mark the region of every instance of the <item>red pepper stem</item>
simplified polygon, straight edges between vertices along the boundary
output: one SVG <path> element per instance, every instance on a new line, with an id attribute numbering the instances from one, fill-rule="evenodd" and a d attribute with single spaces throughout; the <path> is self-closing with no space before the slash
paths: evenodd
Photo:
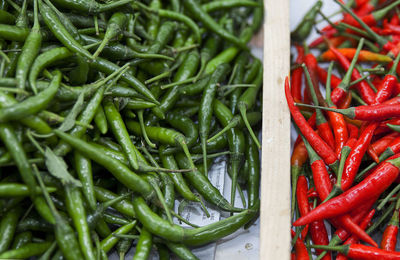
<path id="1" fill-rule="evenodd" d="M 392 130 L 398 132 L 400 132 L 400 126 L 399 125 L 387 124 L 386 125 Z"/>
<path id="2" fill-rule="evenodd" d="M 400 200 L 400 194 L 398 194 L 397 197 L 396 205 L 394 211 L 394 212 L 390 221 L 389 221 L 388 225 L 397 226 L 398 228 L 399 224 L 399 216 Z"/>
<path id="3" fill-rule="evenodd" d="M 400 157 L 396 158 L 386 161 L 392 164 L 394 166 L 398 168 L 400 168 Z"/>
<path id="4" fill-rule="evenodd" d="M 296 165 L 292 165 L 291 168 L 291 174 L 292 188 L 291 211 L 291 216 L 294 217 L 295 215 L 296 193 L 297 185 L 297 181 L 300 173 L 302 169 L 303 168 Z"/>
<path id="5" fill-rule="evenodd" d="M 350 85 L 350 87 L 359 83 L 362 81 L 366 80 L 370 75 L 364 75 L 358 79 L 355 80 L 350 82 L 349 87 Z"/>
<path id="6" fill-rule="evenodd" d="M 365 174 L 366 173 L 377 165 L 377 163 L 376 162 L 372 162 L 372 163 L 357 175 L 355 179 L 355 182 L 360 182 Z M 381 162 L 394 155 L 394 153 L 390 147 L 388 147 L 379 157 L 379 162 Z"/>
<path id="7" fill-rule="evenodd" d="M 395 210 L 398 211 L 400 207 L 400 194 L 398 194 L 397 197 L 396 205 Z"/>
<path id="8" fill-rule="evenodd" d="M 336 184 L 333 187 L 331 192 L 325 199 L 322 203 L 323 203 L 343 193 L 343 191 L 341 187 L 342 174 L 343 172 L 345 163 L 347 158 L 351 151 L 351 148 L 347 146 L 345 146 L 342 148 L 338 171 Z"/>
<path id="9" fill-rule="evenodd" d="M 400 4 L 400 0 L 398 0 L 383 8 L 379 10 L 373 12 L 372 14 L 375 20 L 378 21 L 382 19 L 395 7 Z"/>
<path id="10" fill-rule="evenodd" d="M 360 36 L 367 37 L 369 36 L 368 33 L 361 29 L 357 27 L 347 24 L 343 22 L 340 22 L 338 25 L 339 27 L 343 27 L 347 29 L 349 29 L 360 35 Z"/>
<path id="11" fill-rule="evenodd" d="M 329 242 L 328 246 L 335 246 L 345 241 L 341 240 L 339 236 L 335 234 L 334 234 L 332 238 Z M 327 251 L 323 251 L 315 260 L 321 260 L 327 253 Z"/>
<path id="12" fill-rule="evenodd" d="M 381 225 L 390 215 L 393 210 L 394 210 L 395 206 L 394 204 L 390 204 L 390 206 L 386 209 L 385 210 L 381 216 L 377 221 L 375 221 L 373 225 L 367 229 L 366 233 L 369 234 L 371 233 Z"/>
<path id="13" fill-rule="evenodd" d="M 375 40 L 380 46 L 384 46 L 387 42 L 388 41 L 376 33 L 366 24 L 348 7 L 344 4 L 342 3 L 338 0 L 334 0 L 335 2 L 339 4 L 344 11 L 348 13 L 365 29 L 371 37 L 375 39 Z"/>
<path id="14" fill-rule="evenodd" d="M 306 226 L 302 226 L 296 230 L 296 233 L 291 242 L 291 243 L 293 246 L 299 237 L 301 233 Z"/>
<path id="15" fill-rule="evenodd" d="M 314 87 L 312 82 L 311 77 L 307 68 L 305 64 L 303 62 L 302 66 L 306 79 L 307 83 L 314 105 L 319 105 L 318 99 L 316 95 Z M 316 109 L 316 121 L 317 125 L 319 125 L 327 122 L 320 109 Z"/>
<path id="16" fill-rule="evenodd" d="M 394 61 L 392 66 L 388 74 L 389 75 L 397 76 L 396 75 L 396 70 L 398 66 L 400 59 L 400 52 L 396 57 L 395 61 Z"/>
<path id="17" fill-rule="evenodd" d="M 390 199 L 392 198 L 394 194 L 400 190 L 400 184 L 399 184 L 385 197 L 377 207 L 378 212 L 379 211 L 382 210 L 382 209 L 386 204 L 389 200 Z M 397 207 L 397 204 L 396 205 Z"/>
<path id="18" fill-rule="evenodd" d="M 321 249 L 331 251 L 336 251 L 346 255 L 348 254 L 350 247 L 350 245 L 335 246 L 323 245 L 311 245 L 309 246 L 310 248 Z"/>
<path id="19" fill-rule="evenodd" d="M 342 81 L 339 85 L 338 88 L 340 88 L 346 91 L 347 92 L 350 87 L 351 77 L 356 64 L 361 50 L 364 44 L 365 39 L 363 38 L 361 38 L 358 45 L 355 53 L 348 70 L 347 71 Z"/>
<path id="20" fill-rule="evenodd" d="M 319 106 L 310 105 L 301 103 L 295 103 L 296 106 L 313 108 L 316 109 L 320 109 L 334 112 L 339 113 L 343 115 L 349 117 L 347 118 L 354 119 L 355 117 L 355 107 L 353 107 L 345 109 L 338 109 L 330 108 Z"/>
<path id="21" fill-rule="evenodd" d="M 331 82 L 332 72 L 334 64 L 333 60 L 329 65 L 327 74 L 326 87 L 326 100 L 329 107 L 333 107 L 334 105 L 331 98 Z"/>

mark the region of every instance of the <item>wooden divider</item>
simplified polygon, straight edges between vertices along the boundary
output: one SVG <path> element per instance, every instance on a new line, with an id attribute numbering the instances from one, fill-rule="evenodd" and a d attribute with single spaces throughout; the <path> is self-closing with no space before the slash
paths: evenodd
<path id="1" fill-rule="evenodd" d="M 284 93 L 284 81 L 290 70 L 290 42 L 289 19 L 289 0 L 265 0 L 264 47 L 264 74 L 263 97 L 263 118 L 262 141 L 261 211 L 260 250 L 260 259 L 289 259 L 290 255 L 290 115 L 286 103 Z"/>

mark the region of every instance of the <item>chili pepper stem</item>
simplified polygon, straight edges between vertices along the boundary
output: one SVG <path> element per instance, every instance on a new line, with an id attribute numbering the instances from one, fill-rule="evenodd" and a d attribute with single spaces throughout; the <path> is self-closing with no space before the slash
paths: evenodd
<path id="1" fill-rule="evenodd" d="M 139 121 L 142 133 L 146 143 L 152 148 L 156 148 L 156 145 L 149 140 L 146 129 L 144 124 L 143 115 L 143 109 L 142 109 L 138 111 L 137 114 Z"/>
<path id="2" fill-rule="evenodd" d="M 242 103 L 239 103 L 238 106 L 240 112 L 242 116 L 243 121 L 245 124 L 253 140 L 259 149 L 261 149 L 261 145 L 252 128 L 251 127 L 247 117 L 246 111 L 247 111 L 246 105 Z"/>
<path id="3" fill-rule="evenodd" d="M 343 175 L 344 166 L 347 158 L 351 151 L 351 150 L 348 146 L 344 146 L 342 150 L 339 165 L 336 184 L 332 187 L 332 191 L 322 203 L 323 203 L 334 197 L 335 197 L 343 193 L 343 191 L 341 187 L 342 173 Z"/>
<path id="4" fill-rule="evenodd" d="M 330 108 L 321 106 L 317 106 L 300 103 L 295 103 L 296 106 L 302 107 L 306 107 L 316 109 L 320 109 L 334 112 L 339 113 L 351 119 L 354 119 L 355 117 L 355 108 L 339 109 Z"/>
<path id="5" fill-rule="evenodd" d="M 377 164 L 376 162 L 372 162 L 372 163 L 357 175 L 355 179 L 356 182 L 360 182 L 365 174 L 366 173 L 370 170 L 374 168 Z M 385 160 L 391 156 L 394 155 L 393 150 L 392 152 L 390 148 L 387 148 L 379 157 L 379 161 L 381 162 Z"/>
<path id="6" fill-rule="evenodd" d="M 337 246 L 321 245 L 311 245 L 308 247 L 316 249 L 321 249 L 331 251 L 336 251 L 344 254 L 347 255 L 349 250 L 350 245 Z"/>
<path id="7" fill-rule="evenodd" d="M 301 168 L 295 165 L 294 164 L 291 168 L 291 177 L 292 185 L 291 192 L 292 196 L 291 203 L 291 215 L 294 220 L 296 201 L 296 196 L 297 180 L 301 170 Z"/>
<path id="8" fill-rule="evenodd" d="M 400 189 L 400 184 L 398 184 L 383 200 L 377 207 L 378 212 L 379 211 L 382 210 L 382 209 L 386 204 L 390 198 L 392 198 L 394 194 L 398 192 Z"/>

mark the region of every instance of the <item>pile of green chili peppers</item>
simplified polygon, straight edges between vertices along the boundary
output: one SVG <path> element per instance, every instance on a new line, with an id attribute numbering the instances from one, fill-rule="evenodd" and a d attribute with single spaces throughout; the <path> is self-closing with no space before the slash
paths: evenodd
<path id="1" fill-rule="evenodd" d="M 39 259 L 108 259 L 107 254 L 116 250 L 123 260 L 128 250 L 135 246 L 134 259 L 148 259 L 152 250 L 157 250 L 160 259 L 169 259 L 173 254 L 182 259 L 197 259 L 189 249 L 213 242 L 243 227 L 248 228 L 258 218 L 260 177 L 259 142 L 257 135 L 261 122 L 261 90 L 263 73 L 262 62 L 250 53 L 248 43 L 261 26 L 263 18 L 263 0 L 223 0 L 219 1 L 177 0 L 121 0 L 105 1 L 85 0 L 0 0 L 0 259 L 25 259 L 35 256 Z M 198 203 L 208 216 L 207 206 L 231 213 L 230 217 L 200 228 L 179 215 L 187 202 Z M 214 159 L 223 156 L 228 160 L 228 173 L 232 179 L 231 198 L 226 199 L 208 178 L 208 171 Z M 237 192 L 242 201 L 239 208 L 235 202 Z M 181 227 L 182 221 L 194 228 Z M 175 203 L 179 203 L 179 212 L 174 211 Z"/>

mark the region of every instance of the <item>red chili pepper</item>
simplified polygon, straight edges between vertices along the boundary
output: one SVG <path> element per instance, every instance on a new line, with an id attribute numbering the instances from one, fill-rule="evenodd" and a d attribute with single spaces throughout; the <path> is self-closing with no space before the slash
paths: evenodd
<path id="1" fill-rule="evenodd" d="M 337 251 L 347 256 L 352 259 L 357 259 L 380 260 L 400 260 L 400 252 L 386 251 L 375 247 L 367 246 L 360 244 L 349 244 L 351 245 L 335 246 L 322 246 L 316 245 L 311 247 L 315 248 L 327 250 Z"/>
<path id="2" fill-rule="evenodd" d="M 327 170 L 324 161 L 320 158 L 312 147 L 311 147 L 309 141 L 303 139 L 303 140 L 309 156 L 310 162 L 315 188 L 322 202 L 329 195 L 332 189 L 331 181 Z"/>
<path id="3" fill-rule="evenodd" d="M 330 25 L 326 26 L 328 27 L 322 29 L 321 32 L 323 32 L 323 36 L 319 37 L 310 43 L 309 46 L 310 48 L 314 48 L 323 43 L 324 41 L 324 37 L 329 38 L 333 37 L 337 32 L 337 30 Z"/>
<path id="4" fill-rule="evenodd" d="M 400 125 L 400 118 L 393 118 L 382 122 L 380 122 L 379 127 L 376 129 L 375 134 L 377 135 L 388 134 L 386 133 L 393 131 L 386 125 L 389 124 L 396 125 Z"/>
<path id="5" fill-rule="evenodd" d="M 321 110 L 317 109 L 315 110 L 316 116 L 316 120 L 318 132 L 322 139 L 333 149 L 335 148 L 335 142 L 331 128 L 329 124 L 325 118 Z M 314 90 L 313 84 L 309 71 L 305 65 L 303 65 L 304 75 L 305 73 L 306 80 L 310 95 L 311 95 L 313 103 L 317 105 L 319 102 L 317 95 Z"/>
<path id="6" fill-rule="evenodd" d="M 297 203 L 300 214 L 300 216 L 303 216 L 309 213 L 310 209 L 309 208 L 309 204 L 307 195 L 308 187 L 308 183 L 306 178 L 304 175 L 300 175 L 297 182 L 296 195 Z M 304 239 L 307 234 L 309 226 L 307 225 L 303 230 L 301 234 Z"/>
<path id="7" fill-rule="evenodd" d="M 340 102 L 339 101 L 338 108 L 342 109 L 349 108 L 351 104 L 352 100 L 352 94 L 349 92 L 345 98 Z"/>
<path id="8" fill-rule="evenodd" d="M 318 78 L 317 74 L 318 62 L 314 55 L 311 53 L 309 53 L 305 55 L 304 59 L 304 63 L 306 66 L 310 75 L 311 81 L 319 103 L 320 104 L 324 106 L 326 105 L 324 97 L 322 95 L 318 86 L 319 86 Z"/>
<path id="9" fill-rule="evenodd" d="M 296 260 L 307 260 L 311 259 L 309 257 L 308 251 L 303 241 L 299 238 L 298 238 L 295 243 L 295 252 Z M 291 230 L 291 233 L 294 238 L 295 234 L 293 230 Z"/>
<path id="10" fill-rule="evenodd" d="M 340 158 L 340 154 L 342 150 L 343 147 L 347 141 L 348 137 L 347 124 L 344 119 L 343 115 L 342 115 L 338 113 L 328 111 L 327 113 L 334 133 L 335 139 L 334 137 L 335 143 L 335 152 L 338 158 Z M 326 81 L 326 90 L 327 102 L 328 106 L 332 108 L 336 108 L 331 99 L 331 82 L 332 76 L 331 78 L 332 73 L 333 63 L 331 63 L 328 69 L 327 75 L 327 79 L 329 76 L 329 80 Z"/>
<path id="11" fill-rule="evenodd" d="M 400 133 L 396 132 L 393 132 L 379 139 L 369 146 L 367 151 L 370 156 L 378 163 L 379 163 L 379 158 L 378 158 L 389 146 L 394 139 L 400 136 Z"/>
<path id="12" fill-rule="evenodd" d="M 309 190 L 307 194 L 307 196 L 309 199 L 314 198 L 318 198 L 318 195 L 316 191 L 315 190 L 311 191 Z"/>
<path id="13" fill-rule="evenodd" d="M 400 160 L 400 154 L 397 154 L 380 164 L 374 171 L 374 172 L 358 184 L 354 186 L 340 195 L 318 206 L 307 215 L 300 218 L 293 223 L 294 226 L 306 225 L 312 222 L 312 221 L 330 218 L 342 215 L 350 211 L 356 207 L 377 196 L 378 196 L 390 186 L 399 174 Z"/>
<path id="14" fill-rule="evenodd" d="M 397 242 L 397 236 L 399 229 L 399 211 L 398 206 L 394 211 L 394 213 L 383 234 L 382 237 L 380 248 L 387 251 L 395 251 Z"/>
<path id="15" fill-rule="evenodd" d="M 363 131 L 358 139 L 356 144 L 354 148 L 350 153 L 345 163 L 343 175 L 341 183 L 341 187 L 344 192 L 351 187 L 358 171 L 362 159 L 368 147 L 373 136 L 374 131 L 378 125 L 377 123 L 373 123 L 368 125 L 366 129 Z"/>
<path id="16" fill-rule="evenodd" d="M 318 66 L 317 69 L 317 75 L 320 82 L 325 85 L 328 77 L 328 73 L 322 68 Z M 331 88 L 334 89 L 340 84 L 341 80 L 341 79 L 333 74 L 331 74 Z"/>
<path id="17" fill-rule="evenodd" d="M 398 15 L 396 14 L 394 14 L 391 19 L 389 23 L 392 25 L 398 25 L 400 24 L 400 20 Z"/>
<path id="18" fill-rule="evenodd" d="M 386 150 L 390 149 L 391 150 L 393 154 L 395 154 L 399 152 L 400 152 L 400 137 L 398 137 L 392 141 L 389 146 Z"/>
<path id="19" fill-rule="evenodd" d="M 357 9 L 354 11 L 358 14 L 356 15 L 362 16 L 368 14 L 374 10 L 376 6 L 371 4 L 369 0 L 362 0 L 359 2 L 363 1 L 365 2 L 361 4 L 357 4 Z"/>
<path id="20" fill-rule="evenodd" d="M 324 245 L 328 245 L 329 241 L 328 234 L 323 220 L 318 220 L 320 221 L 315 221 L 310 224 L 309 227 L 311 237 L 313 244 Z M 331 254 L 327 254 L 321 259 L 326 260 L 330 260 L 331 258 Z M 323 251 L 324 250 L 320 250 L 316 250 L 317 255 L 320 255 Z M 310 209 L 313 209 L 312 204 L 310 204 Z"/>
<path id="21" fill-rule="evenodd" d="M 349 134 L 349 138 L 358 138 L 359 134 L 359 128 L 358 130 L 357 126 L 353 125 L 354 124 L 347 123 L 347 126 Z"/>
<path id="22" fill-rule="evenodd" d="M 338 104 L 345 96 L 348 92 L 350 85 L 350 80 L 356 80 L 361 78 L 361 76 L 357 69 L 353 69 L 358 58 L 358 55 L 363 45 L 364 40 L 362 39 L 359 44 L 355 55 L 351 63 L 348 60 L 348 59 L 335 48 L 332 46 L 330 46 L 330 50 L 335 54 L 338 60 L 341 65 L 346 71 L 345 77 L 343 79 L 341 84 L 336 88 L 332 91 L 331 98 L 334 104 Z M 363 100 L 368 104 L 374 103 L 375 93 L 365 81 L 362 81 L 355 85 L 357 89 L 360 93 Z"/>
<path id="23" fill-rule="evenodd" d="M 393 60 L 389 57 L 385 55 L 380 54 L 365 50 L 361 50 L 359 56 L 358 60 L 361 61 L 366 61 L 379 62 L 388 63 L 392 61 Z M 338 51 L 348 59 L 353 59 L 356 52 L 356 48 L 341 48 L 336 50 Z M 333 61 L 338 59 L 336 55 L 334 54 L 332 50 L 328 50 L 326 51 L 320 55 L 320 58 L 325 61 Z"/>
<path id="24" fill-rule="evenodd" d="M 353 107 L 345 109 L 336 109 L 324 107 L 307 105 L 305 104 L 298 104 L 296 105 L 309 107 L 313 108 L 317 108 L 329 111 L 340 113 L 349 118 L 352 119 L 364 121 L 382 121 L 394 117 L 400 117 L 400 108 L 399 104 L 391 104 L 383 103 L 378 105 L 368 106 L 363 106 Z"/>
<path id="25" fill-rule="evenodd" d="M 385 24 L 385 29 L 389 30 L 392 34 L 400 34 L 400 27 L 399 25 L 395 25 L 388 23 Z"/>
<path id="26" fill-rule="evenodd" d="M 292 88 L 291 88 L 293 99 L 294 97 L 295 102 L 301 102 L 302 98 L 301 90 L 302 82 L 303 69 L 301 67 L 297 67 L 299 68 L 294 69 L 291 74 L 291 84 Z M 299 65 L 303 63 L 304 59 L 304 48 L 299 45 L 294 46 L 296 47 L 298 55 L 296 59 L 296 63 L 294 63 Z"/>
<path id="27" fill-rule="evenodd" d="M 359 18 L 366 24 L 370 26 L 372 26 L 376 25 L 378 21 L 382 20 L 391 10 L 399 4 L 398 2 L 395 2 L 381 9 L 365 15 Z M 361 28 L 361 25 L 352 17 L 346 16 L 346 18 L 345 22 L 353 26 Z"/>
<path id="28" fill-rule="evenodd" d="M 400 59 L 400 53 L 396 58 L 392 65 L 392 66 L 388 74 L 386 75 L 378 88 L 378 90 L 375 96 L 375 103 L 373 104 L 380 104 L 389 99 L 393 94 L 397 86 L 398 81 L 396 75 L 396 69 L 399 63 Z"/>
<path id="29" fill-rule="evenodd" d="M 360 224 L 360 227 L 364 229 L 364 231 L 371 221 L 375 213 L 375 209 L 372 209 L 368 214 L 362 221 Z M 358 243 L 359 241 L 359 239 L 355 236 L 354 235 L 349 238 L 343 243 L 345 245 Z M 348 258 L 344 255 L 340 253 L 339 253 L 336 258 L 336 260 L 347 260 Z"/>
<path id="30" fill-rule="evenodd" d="M 295 197 L 298 178 L 304 163 L 306 162 L 308 158 L 308 154 L 304 144 L 305 143 L 301 141 L 301 137 L 300 140 L 297 145 L 294 146 L 291 158 L 291 174 L 292 184 L 292 188 L 291 211 L 293 215 L 295 212 Z"/>
<path id="31" fill-rule="evenodd" d="M 357 9 L 361 7 L 363 5 L 370 2 L 368 1 L 370 0 L 356 0 L 355 3 Z"/>
<path id="32" fill-rule="evenodd" d="M 316 127 L 316 115 L 314 112 L 311 117 L 307 120 L 307 122 L 312 129 L 315 129 Z M 294 142 L 294 147 L 298 145 L 302 140 L 300 136 L 299 135 L 296 139 L 295 144 Z"/>
<path id="33" fill-rule="evenodd" d="M 321 201 L 323 201 L 328 197 L 332 190 L 332 184 L 330 180 L 329 175 L 326 168 L 324 163 L 319 157 L 306 140 L 303 141 L 307 149 L 309 155 L 312 173 L 315 186 L 317 192 Z M 330 220 L 334 226 L 338 227 L 338 226 L 342 227 L 348 231 L 348 232 L 356 235 L 362 240 L 373 245 L 377 244 L 353 221 L 349 215 L 344 215 L 334 219 Z"/>
<path id="34" fill-rule="evenodd" d="M 322 157 L 325 163 L 331 167 L 335 168 L 335 166 L 337 167 L 338 160 L 334 152 L 326 142 L 322 140 L 310 126 L 305 119 L 299 110 L 294 104 L 293 96 L 291 96 L 288 77 L 286 77 L 285 82 L 285 93 L 288 105 L 290 111 L 294 121 L 297 125 L 302 133 L 309 142 L 318 155 Z"/>
<path id="35" fill-rule="evenodd" d="M 374 203 L 375 203 L 376 199 L 373 199 L 368 202 L 352 211 L 350 215 L 354 222 L 358 224 L 364 219 L 365 219 L 366 215 Z M 344 242 L 349 236 L 353 235 L 346 230 L 342 228 L 340 228 L 336 230 L 332 239 L 332 242 L 335 243 L 335 242 L 340 243 Z"/>

